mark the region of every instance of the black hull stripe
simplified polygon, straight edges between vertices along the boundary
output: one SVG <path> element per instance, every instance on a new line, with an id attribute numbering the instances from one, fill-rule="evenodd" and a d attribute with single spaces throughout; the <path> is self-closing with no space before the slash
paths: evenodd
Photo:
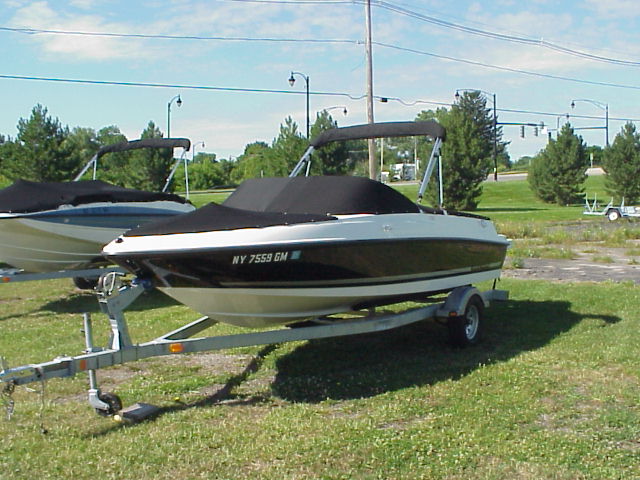
<path id="1" fill-rule="evenodd" d="M 383 277 L 367 279 L 334 280 L 316 281 L 305 281 L 273 282 L 265 281 L 257 283 L 255 282 L 220 282 L 220 288 L 250 288 L 254 289 L 267 288 L 320 288 L 341 287 L 345 288 L 352 287 L 366 286 L 385 285 L 420 282 L 439 279 L 449 278 L 471 274 L 494 271 L 499 271 L 502 265 L 501 261 L 492 264 L 479 266 L 471 268 L 451 270 L 440 272 L 433 272 L 429 274 L 420 274 L 397 277 Z"/>

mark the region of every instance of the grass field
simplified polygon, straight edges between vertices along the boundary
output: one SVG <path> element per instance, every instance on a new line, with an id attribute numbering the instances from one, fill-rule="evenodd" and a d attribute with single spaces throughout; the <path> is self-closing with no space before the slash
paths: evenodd
<path id="1" fill-rule="evenodd" d="M 119 394 L 126 406 L 139 401 L 161 406 L 161 415 L 139 424 L 125 425 L 97 416 L 86 403 L 86 375 L 50 381 L 15 391 L 15 413 L 9 422 L 0 417 L 0 480 L 8 479 L 231 479 L 631 479 L 640 478 L 640 344 L 637 340 L 640 305 L 639 287 L 629 283 L 560 283 L 504 279 L 498 286 L 511 291 L 511 300 L 488 308 L 483 342 L 469 349 L 454 349 L 447 344 L 446 328 L 430 321 L 385 333 L 145 360 L 99 371 L 102 389 Z M 92 294 L 74 290 L 68 280 L 1 285 L 0 352 L 12 365 L 45 361 L 62 354 L 75 355 L 83 349 L 80 312 L 93 312 L 98 344 L 106 342 L 107 326 Z M 545 206 L 526 198 L 524 187 L 505 183 L 486 185 L 480 211 L 507 223 L 532 224 L 531 231 L 564 222 L 582 222 L 579 206 L 572 217 L 563 207 Z M 142 297 L 126 311 L 133 341 L 145 341 L 196 318 L 197 314 L 154 291 Z M 214 331 L 223 334 L 242 332 L 231 326 L 216 326 Z M 500 199 L 509 199 L 506 211 L 498 208 Z"/>

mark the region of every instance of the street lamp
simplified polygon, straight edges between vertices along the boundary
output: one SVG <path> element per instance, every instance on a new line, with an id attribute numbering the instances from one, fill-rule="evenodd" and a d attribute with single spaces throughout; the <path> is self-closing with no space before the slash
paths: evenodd
<path id="1" fill-rule="evenodd" d="M 193 143 L 192 158 L 192 162 L 195 161 L 196 155 L 196 148 L 199 144 L 200 145 L 204 148 L 205 148 L 205 142 L 203 141 L 201 141 L 194 144 Z"/>
<path id="2" fill-rule="evenodd" d="M 581 101 L 590 103 L 595 106 L 605 111 L 605 141 L 607 148 L 609 145 L 609 135 L 608 131 L 609 121 L 609 117 L 608 104 L 603 103 L 598 101 L 587 99 L 575 99 L 571 101 L 571 108 L 574 109 L 575 107 L 575 102 Z"/>
<path id="3" fill-rule="evenodd" d="M 347 107 L 345 106 L 331 106 L 333 107 L 328 107 L 323 109 L 322 111 L 324 112 L 328 112 L 331 110 L 338 109 L 342 109 L 342 113 L 346 116 L 348 113 Z"/>
<path id="4" fill-rule="evenodd" d="M 498 181 L 497 150 L 497 115 L 496 98 L 496 94 L 477 89 L 457 89 L 455 93 L 456 102 L 460 99 L 460 91 L 472 91 L 481 93 L 488 97 L 492 99 L 493 109 L 493 150 L 494 172 L 494 181 Z"/>
<path id="5" fill-rule="evenodd" d="M 168 102 L 167 109 L 167 138 L 171 138 L 170 133 L 170 122 L 171 108 L 171 104 L 176 100 L 176 104 L 179 108 L 182 104 L 182 101 L 180 95 L 176 95 Z"/>
<path id="6" fill-rule="evenodd" d="M 306 136 L 309 140 L 310 125 L 309 112 L 309 76 L 306 75 L 300 72 L 296 72 L 292 71 L 289 80 L 289 84 L 293 87 L 295 83 L 294 75 L 299 75 L 305 80 L 306 90 Z"/>

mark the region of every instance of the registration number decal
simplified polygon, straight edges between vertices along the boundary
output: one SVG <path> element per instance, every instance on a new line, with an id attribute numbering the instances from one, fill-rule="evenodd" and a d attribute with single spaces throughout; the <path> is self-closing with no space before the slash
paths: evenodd
<path id="1" fill-rule="evenodd" d="M 282 252 L 274 252 L 239 255 L 234 255 L 232 259 L 232 265 L 253 264 L 260 264 L 280 262 L 284 262 L 294 260 L 299 260 L 301 253 L 300 251 L 286 251 Z"/>

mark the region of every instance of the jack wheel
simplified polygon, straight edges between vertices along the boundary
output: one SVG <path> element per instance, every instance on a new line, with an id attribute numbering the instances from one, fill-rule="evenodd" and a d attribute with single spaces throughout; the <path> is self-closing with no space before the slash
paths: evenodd
<path id="1" fill-rule="evenodd" d="M 484 305 L 482 301 L 478 296 L 474 296 L 468 302 L 463 316 L 458 316 L 449 318 L 447 325 L 449 333 L 449 339 L 452 345 L 458 347 L 464 347 L 478 343 L 480 338 L 483 324 L 483 315 Z"/>
<path id="2" fill-rule="evenodd" d="M 114 393 L 107 392 L 105 393 L 99 393 L 98 398 L 109 406 L 106 410 L 95 408 L 96 412 L 101 416 L 107 417 L 108 416 L 112 416 L 122 409 L 123 407 L 121 399 Z"/>

